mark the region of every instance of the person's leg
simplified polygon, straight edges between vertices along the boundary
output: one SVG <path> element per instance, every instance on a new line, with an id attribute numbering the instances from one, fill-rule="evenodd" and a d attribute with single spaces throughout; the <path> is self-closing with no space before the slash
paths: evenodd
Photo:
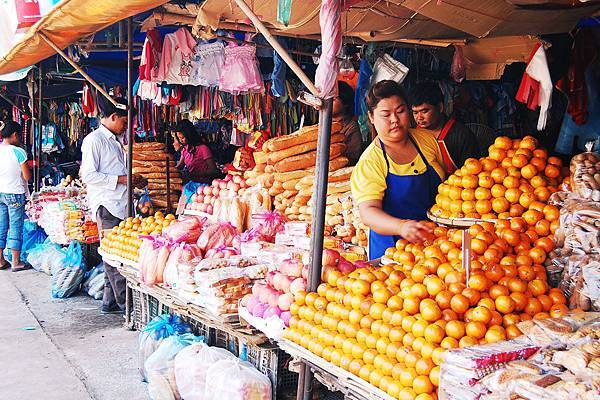
<path id="1" fill-rule="evenodd" d="M 120 309 L 114 288 L 117 283 L 113 279 L 115 274 L 119 275 L 115 268 L 103 262 L 104 266 L 105 274 L 103 294 L 102 309 L 105 312 L 115 311 Z M 110 229 L 117 225 L 122 221 L 118 218 L 113 216 L 105 207 L 101 206 L 98 210 L 97 215 L 97 223 L 100 230 Z"/>
<path id="2" fill-rule="evenodd" d="M 8 200 L 7 204 L 9 216 L 9 228 L 7 242 L 7 247 L 11 249 L 12 253 L 12 270 L 15 271 L 26 269 L 25 265 L 20 261 L 20 256 L 23 238 L 24 211 L 25 207 L 25 194 L 14 194 L 10 195 L 6 195 Z"/>
<path id="3" fill-rule="evenodd" d="M 0 193 L 0 269 L 6 269 L 10 267 L 10 263 L 4 258 L 3 253 L 7 243 L 7 238 L 9 226 L 9 217 L 8 208 L 4 201 L 4 195 Z"/>

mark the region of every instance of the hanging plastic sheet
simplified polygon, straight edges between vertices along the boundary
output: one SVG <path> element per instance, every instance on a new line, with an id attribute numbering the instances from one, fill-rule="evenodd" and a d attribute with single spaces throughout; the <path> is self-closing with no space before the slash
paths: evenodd
<path id="1" fill-rule="evenodd" d="M 322 42 L 322 52 L 316 72 L 315 79 L 315 85 L 323 98 L 331 98 L 337 95 L 337 76 L 339 68 L 337 56 L 340 52 L 342 44 L 341 19 L 341 4 L 340 0 L 323 0 L 321 6 L 319 19 L 320 23 Z"/>
<path id="2" fill-rule="evenodd" d="M 365 58 L 361 58 L 357 85 L 355 93 L 355 102 L 354 100 L 355 108 L 354 113 L 358 116 L 362 115 L 367 113 L 366 101 L 366 97 L 369 86 L 370 80 L 373 73 L 372 69 L 368 62 Z"/>
<path id="3" fill-rule="evenodd" d="M 277 19 L 277 21 L 287 26 L 289 25 L 290 17 L 291 19 L 292 4 L 292 0 L 278 0 Z"/>

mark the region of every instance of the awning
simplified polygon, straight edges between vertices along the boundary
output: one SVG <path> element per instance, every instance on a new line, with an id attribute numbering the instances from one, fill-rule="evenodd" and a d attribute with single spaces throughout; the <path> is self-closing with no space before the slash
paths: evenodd
<path id="1" fill-rule="evenodd" d="M 490 37 L 524 35 L 536 35 L 568 32 L 575 27 L 579 19 L 591 15 L 600 8 L 597 2 L 566 4 L 562 1 L 555 5 L 553 1 L 524 0 L 512 5 L 509 1 L 487 0 L 389 0 L 385 1 L 359 0 L 353 4 L 342 20 L 344 35 L 358 37 L 367 41 L 379 41 L 409 39 L 449 39 Z M 276 33 L 318 38 L 320 34 L 318 19 L 320 0 L 293 1 L 290 23 L 286 26 L 277 21 L 277 0 L 253 2 L 253 10 L 263 22 L 274 29 Z M 207 0 L 199 7 L 203 13 L 202 23 L 214 27 L 231 28 L 237 25 L 247 25 L 246 17 L 237 7 L 228 5 L 222 0 Z"/>
<path id="2" fill-rule="evenodd" d="M 32 27 L 8 53 L 0 58 L 0 75 L 16 71 L 22 68 L 30 66 L 56 53 L 40 36 L 38 32 L 43 32 L 48 38 L 60 48 L 63 49 L 80 39 L 103 29 L 121 20 L 164 4 L 169 0 L 63 0 L 58 4 L 46 15 Z"/>

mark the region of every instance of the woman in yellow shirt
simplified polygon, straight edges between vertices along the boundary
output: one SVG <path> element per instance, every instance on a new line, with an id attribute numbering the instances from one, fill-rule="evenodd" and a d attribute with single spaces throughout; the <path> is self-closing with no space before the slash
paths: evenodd
<path id="1" fill-rule="evenodd" d="M 386 249 L 395 245 L 396 240 L 403 238 L 412 242 L 425 240 L 431 233 L 431 228 L 419 221 L 425 220 L 427 211 L 433 205 L 438 186 L 445 175 L 442 154 L 435 138 L 432 134 L 424 130 L 410 128 L 410 108 L 407 97 L 399 84 L 393 81 L 380 81 L 370 89 L 366 99 L 369 119 L 378 135 L 362 155 L 352 174 L 351 183 L 353 196 L 358 205 L 362 221 L 370 228 L 369 243 L 369 257 L 373 259 L 383 256 Z"/>

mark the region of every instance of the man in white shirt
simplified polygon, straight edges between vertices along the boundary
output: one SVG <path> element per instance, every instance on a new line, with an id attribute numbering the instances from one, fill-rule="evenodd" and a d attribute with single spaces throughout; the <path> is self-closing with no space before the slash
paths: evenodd
<path id="1" fill-rule="evenodd" d="M 111 103 L 107 101 L 101 105 L 101 126 L 84 138 L 82 145 L 82 163 L 80 169 L 80 176 L 87 186 L 87 197 L 92 213 L 95 217 L 100 229 L 109 229 L 117 225 L 127 217 L 127 172 L 126 157 L 122 141 L 122 136 L 127 130 L 127 111 L 116 107 Z M 102 313 L 122 313 L 125 307 L 125 301 L 126 281 L 116 268 L 104 263 L 105 273 L 105 283 L 102 308 Z M 134 187 L 144 186 L 144 180 L 139 176 L 134 176 Z M 123 99 L 115 99 L 120 104 L 127 104 Z"/>

